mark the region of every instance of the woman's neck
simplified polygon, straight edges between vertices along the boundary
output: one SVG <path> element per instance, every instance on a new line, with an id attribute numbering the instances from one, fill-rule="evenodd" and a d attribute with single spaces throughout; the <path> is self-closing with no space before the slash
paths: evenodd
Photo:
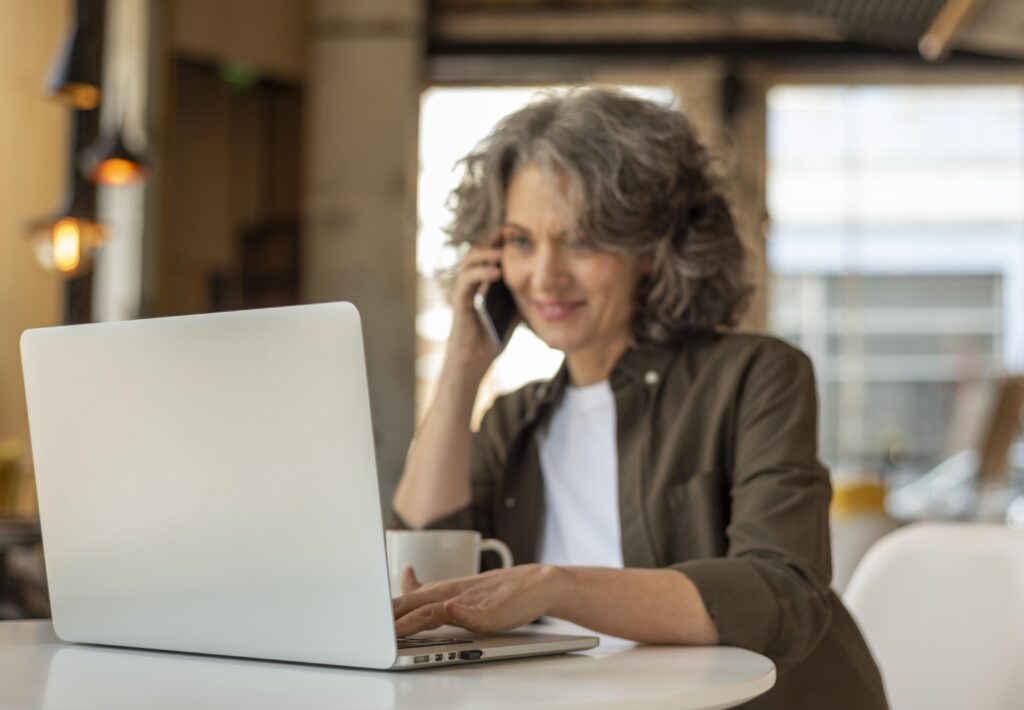
<path id="1" fill-rule="evenodd" d="M 577 387 L 585 387 L 608 379 L 616 363 L 629 346 L 631 338 L 627 335 L 611 342 L 576 351 L 566 353 L 566 361 L 569 372 L 571 384 Z"/>

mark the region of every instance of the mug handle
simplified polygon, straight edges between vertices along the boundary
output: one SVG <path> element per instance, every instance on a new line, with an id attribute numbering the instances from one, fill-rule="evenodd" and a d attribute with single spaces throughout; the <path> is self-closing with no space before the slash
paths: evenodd
<path id="1" fill-rule="evenodd" d="M 480 549 L 481 553 L 491 551 L 497 553 L 501 559 L 501 564 L 503 568 L 509 568 L 513 566 L 513 558 L 509 547 L 503 542 L 494 538 L 487 538 L 481 541 Z"/>

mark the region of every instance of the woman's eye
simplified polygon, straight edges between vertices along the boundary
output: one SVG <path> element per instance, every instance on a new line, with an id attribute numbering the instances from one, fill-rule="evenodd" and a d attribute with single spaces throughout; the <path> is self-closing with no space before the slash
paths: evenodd
<path id="1" fill-rule="evenodd" d="M 517 249 L 524 249 L 529 248 L 531 244 L 528 238 L 521 235 L 508 235 L 503 240 L 505 245 Z"/>

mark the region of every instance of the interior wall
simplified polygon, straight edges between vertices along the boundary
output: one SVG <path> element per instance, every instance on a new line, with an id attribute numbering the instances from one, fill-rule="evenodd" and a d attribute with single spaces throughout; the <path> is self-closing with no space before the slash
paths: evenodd
<path id="1" fill-rule="evenodd" d="M 235 292 L 241 263 L 241 236 L 244 230 L 274 220 L 298 220 L 300 209 L 301 157 L 301 91 L 296 87 L 263 83 L 248 88 L 234 86 L 224 81 L 213 66 L 180 60 L 175 65 L 170 144 L 166 169 L 166 221 L 159 247 L 159 283 L 152 315 L 179 315 L 242 306 Z"/>
<path id="2" fill-rule="evenodd" d="M 305 75 L 308 49 L 307 32 L 308 13 L 307 0 L 174 0 L 169 5 L 171 24 L 170 47 L 179 55 L 211 63 L 230 62 L 246 64 L 264 73 L 283 80 L 300 81 Z"/>
<path id="3" fill-rule="evenodd" d="M 68 28 L 70 4 L 64 0 L 35 0 L 31 2 L 0 2 L 0 108 L 0 154 L 5 162 L 0 174 L 0 441 L 15 436 L 28 443 L 18 338 L 24 329 L 58 324 L 61 320 L 62 283 L 57 276 L 44 272 L 36 263 L 25 235 L 26 224 L 32 219 L 53 212 L 63 197 L 66 183 L 69 110 L 45 98 L 43 86 L 59 46 Z"/>
<path id="4" fill-rule="evenodd" d="M 179 61 L 175 67 L 175 101 L 171 111 L 172 152 L 166 177 L 168 194 L 167 227 L 159 246 L 160 262 L 159 295 L 154 314 L 160 316 L 199 313 L 209 310 L 208 281 L 210 273 L 230 270 L 233 259 L 232 239 L 236 204 L 245 201 L 232 199 L 237 195 L 244 195 L 250 187 L 252 172 L 242 169 L 232 171 L 234 139 L 232 121 L 232 96 L 224 84 L 211 69 Z"/>

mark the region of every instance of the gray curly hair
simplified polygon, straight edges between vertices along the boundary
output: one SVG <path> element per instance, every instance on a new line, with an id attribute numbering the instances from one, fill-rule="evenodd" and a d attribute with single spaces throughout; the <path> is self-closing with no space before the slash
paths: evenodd
<path id="1" fill-rule="evenodd" d="M 751 291 L 744 276 L 745 251 L 728 204 L 712 177 L 708 155 L 687 118 L 677 110 L 613 89 L 587 88 L 549 95 L 504 118 L 474 150 L 460 161 L 465 174 L 449 200 L 455 217 L 447 232 L 455 246 L 488 242 L 504 219 L 506 194 L 512 174 L 518 165 L 531 164 L 566 176 L 577 228 L 599 249 L 618 253 L 651 256 L 652 272 L 638 283 L 632 333 L 637 342 L 672 343 L 685 334 L 736 325 L 748 304 Z"/>

